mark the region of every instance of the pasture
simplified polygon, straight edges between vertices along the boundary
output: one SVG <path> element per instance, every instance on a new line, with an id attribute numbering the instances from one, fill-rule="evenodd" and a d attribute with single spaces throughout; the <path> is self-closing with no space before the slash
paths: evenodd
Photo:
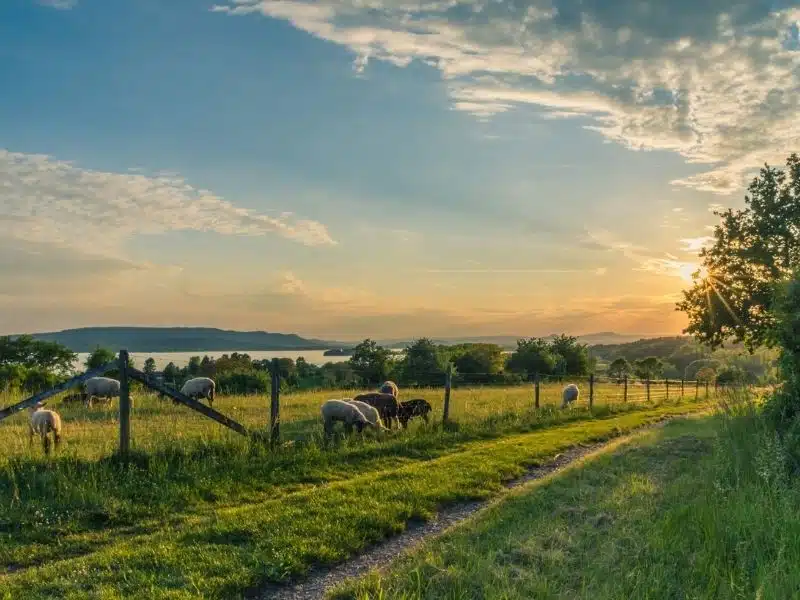
<path id="1" fill-rule="evenodd" d="M 375 571 L 357 581 L 347 581 L 329 596 L 338 600 L 478 598 L 512 600 L 534 598 L 616 599 L 621 598 L 773 599 L 796 598 L 800 584 L 800 519 L 796 508 L 800 499 L 800 484 L 795 477 L 785 477 L 782 449 L 752 409 L 674 422 L 660 429 L 641 432 L 628 442 L 601 452 L 599 456 L 508 493 L 484 512 L 399 559 L 383 574 Z"/>
<path id="2" fill-rule="evenodd" d="M 196 443 L 202 445 L 214 442 L 235 443 L 236 434 L 195 412 L 150 393 L 136 390 L 131 411 L 133 449 L 146 453 L 159 452 L 174 446 L 186 447 Z M 511 429 L 517 421 L 528 418 L 534 403 L 533 384 L 508 387 L 456 387 L 451 391 L 450 420 L 462 428 L 494 426 Z M 90 411 L 79 405 L 62 405 L 58 396 L 48 401 L 47 406 L 56 409 L 64 420 L 66 430 L 62 453 L 83 459 L 94 460 L 113 454 L 118 444 L 118 400 L 106 406 L 97 403 Z M 324 401 L 331 398 L 352 397 L 368 390 L 323 390 L 311 392 L 282 394 L 280 402 L 281 438 L 286 441 L 311 441 L 321 437 L 322 425 L 319 410 Z M 213 407 L 252 430 L 268 428 L 269 423 L 269 396 L 233 396 L 219 395 Z M 0 461 L 16 456 L 28 456 L 27 411 L 0 423 Z M 644 385 L 631 383 L 628 387 L 627 402 L 624 402 L 624 385 L 599 381 L 594 388 L 594 407 L 598 409 L 609 406 L 647 403 L 647 393 Z M 425 398 L 433 407 L 432 422 L 441 422 L 444 397 L 444 388 L 402 389 L 400 399 Z M 556 407 L 560 404 L 563 384 L 547 382 L 540 385 L 540 408 Z M 673 382 L 668 393 L 663 381 L 651 384 L 650 403 L 680 398 L 680 384 Z M 588 401 L 588 380 L 578 380 L 582 395 L 575 408 L 585 411 Z M 0 393 L 0 406 L 6 406 L 23 399 L 18 394 Z M 688 383 L 683 393 L 685 399 L 694 399 L 696 390 Z M 410 429 L 417 430 L 422 424 L 412 419 Z M 698 399 L 705 399 L 705 388 L 699 388 Z M 34 447 L 33 456 L 38 455 L 39 448 Z"/>
<path id="3" fill-rule="evenodd" d="M 611 437 L 666 416 L 708 409 L 705 399 L 660 399 L 651 389 L 651 403 L 631 394 L 628 403 L 618 403 L 619 385 L 602 383 L 595 388 L 594 410 L 588 411 L 584 389 L 579 406 L 563 411 L 553 408 L 559 401 L 561 385 L 547 384 L 540 387 L 540 411 L 533 410 L 533 386 L 506 388 L 454 388 L 451 395 L 451 427 L 441 426 L 442 389 L 401 390 L 401 398 L 424 397 L 435 406 L 431 425 L 413 421 L 408 430 L 336 439 L 329 447 L 322 443 L 319 407 L 327 398 L 355 395 L 338 390 L 281 396 L 282 446 L 273 451 L 263 444 L 239 436 L 186 408 L 134 391 L 132 418 L 132 456 L 125 464 L 113 455 L 117 442 L 116 401 L 108 408 L 60 407 L 56 397 L 47 404 L 62 413 L 65 439 L 59 452 L 46 459 L 38 445 L 27 448 L 27 410 L 0 423 L 0 594 L 29 598 L 235 598 L 306 572 L 311 566 L 338 561 L 374 542 L 402 530 L 410 519 L 427 519 L 441 505 L 494 495 L 505 480 L 575 444 Z M 268 397 L 219 396 L 214 407 L 254 430 L 268 424 Z M 16 399 L 3 397 L 3 406 Z"/>

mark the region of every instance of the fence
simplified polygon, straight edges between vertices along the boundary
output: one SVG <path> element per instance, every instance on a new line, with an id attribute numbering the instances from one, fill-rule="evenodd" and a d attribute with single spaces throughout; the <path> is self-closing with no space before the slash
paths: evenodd
<path id="1" fill-rule="evenodd" d="M 719 389 L 712 383 L 665 379 L 653 380 L 622 377 L 617 379 L 594 375 L 575 377 L 536 376 L 511 385 L 501 378 L 493 382 L 497 374 L 457 374 L 450 368 L 444 371 L 421 378 L 428 383 L 419 387 L 403 385 L 401 400 L 423 397 L 435 408 L 433 418 L 444 423 L 455 421 L 479 421 L 499 415 L 526 414 L 533 410 L 560 406 L 563 387 L 570 383 L 576 384 L 581 392 L 577 405 L 591 409 L 600 405 L 677 400 L 681 398 L 707 398 Z M 60 385 L 19 402 L 0 411 L 0 421 L 19 411 L 111 370 L 120 372 L 119 427 L 118 451 L 123 456 L 129 454 L 131 443 L 131 382 L 138 382 L 147 388 L 238 434 L 269 442 L 273 446 L 280 442 L 281 435 L 291 439 L 300 439 L 321 432 L 319 406 L 332 395 L 330 391 L 289 393 L 282 399 L 278 359 L 270 364 L 271 388 L 269 400 L 262 396 L 242 397 L 219 397 L 214 406 L 229 407 L 236 420 L 195 399 L 187 397 L 165 384 L 158 378 L 128 366 L 128 353 L 122 349 L 117 360 L 77 376 Z M 157 408 L 159 423 L 169 423 L 170 411 Z M 338 390 L 337 397 L 351 397 L 365 390 Z"/>
<path id="2" fill-rule="evenodd" d="M 72 378 L 50 389 L 34 395 L 22 401 L 0 410 L 0 422 L 26 408 L 31 407 L 69 389 L 82 384 L 92 378 L 102 376 L 109 371 L 116 369 L 120 372 L 119 414 L 119 454 L 123 457 L 127 457 L 130 451 L 131 406 L 130 397 L 130 380 L 136 380 L 145 386 L 205 416 L 242 435 L 248 435 L 248 430 L 239 423 L 208 406 L 160 383 L 155 378 L 129 366 L 129 353 L 125 350 L 121 350 L 117 361 L 111 362 Z"/>

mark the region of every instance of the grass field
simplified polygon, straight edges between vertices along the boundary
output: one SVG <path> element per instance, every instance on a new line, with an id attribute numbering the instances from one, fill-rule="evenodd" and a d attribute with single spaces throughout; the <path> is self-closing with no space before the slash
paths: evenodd
<path id="1" fill-rule="evenodd" d="M 304 573 L 313 564 L 337 561 L 379 539 L 401 530 L 410 518 L 426 518 L 440 505 L 497 493 L 501 481 L 575 443 L 607 438 L 667 415 L 706 409 L 704 402 L 614 405 L 598 401 L 592 415 L 583 406 L 570 411 L 532 410 L 529 390 L 483 390 L 471 396 L 461 393 L 470 414 L 452 428 L 415 424 L 409 431 L 358 440 L 341 440 L 328 449 L 312 439 L 273 452 L 175 406 L 152 399 L 139 399 L 133 418 L 135 455 L 129 464 L 122 464 L 109 455 L 117 439 L 113 413 L 64 412 L 69 440 L 59 454 L 49 460 L 26 448 L 23 414 L 0 425 L 0 444 L 12 451 L 3 455 L 0 467 L 0 592 L 11 598 L 234 598 L 259 586 Z M 335 392 L 284 397 L 283 415 L 296 415 L 283 431 L 302 433 L 320 427 L 315 414 L 320 403 Z M 252 427 L 267 413 L 265 398 L 223 398 L 219 407 Z M 454 408 L 461 389 L 453 393 Z"/>
<path id="2" fill-rule="evenodd" d="M 187 443 L 231 442 L 238 435 L 185 407 L 160 400 L 154 395 L 135 395 L 132 413 L 132 443 L 136 449 L 146 452 L 165 450 L 176 444 L 185 447 Z M 467 387 L 452 389 L 450 415 L 451 420 L 463 426 L 484 426 L 490 421 L 508 429 L 519 419 L 526 420 L 534 402 L 533 385 L 510 387 Z M 62 415 L 66 432 L 63 452 L 84 459 L 96 459 L 113 454 L 118 442 L 117 402 L 106 408 L 99 405 L 88 411 L 81 407 L 60 405 L 57 396 L 47 403 Z M 284 440 L 300 440 L 319 437 L 323 429 L 318 408 L 328 398 L 351 397 L 366 390 L 328 390 L 315 392 L 286 394 L 281 397 L 281 433 Z M 269 416 L 269 398 L 265 396 L 219 396 L 213 407 L 251 429 L 267 428 Z M 0 461 L 13 456 L 29 456 L 27 430 L 27 412 L 0 423 L 0 447 L 3 451 Z M 611 383 L 597 383 L 595 387 L 594 406 L 598 408 L 623 403 L 623 386 Z M 422 397 L 428 400 L 434 408 L 432 421 L 441 421 L 444 395 L 443 389 L 404 390 L 401 398 Z M 562 384 L 548 383 L 540 386 L 540 407 L 554 407 L 559 404 Z M 647 401 L 645 386 L 630 384 L 628 391 L 628 403 L 636 405 Z M 650 402 L 664 401 L 667 397 L 664 384 L 651 386 Z M 0 394 L 0 406 L 7 406 L 22 399 L 20 395 Z M 577 407 L 585 409 L 588 402 L 588 383 L 580 382 L 582 396 Z M 669 397 L 674 400 L 680 396 L 680 388 L 674 384 Z M 686 386 L 685 399 L 695 398 L 695 388 Z M 705 390 L 701 389 L 698 395 L 699 399 L 705 398 Z M 33 457 L 39 454 L 39 448 L 34 448 Z M 412 430 L 420 427 L 412 421 Z"/>
<path id="3" fill-rule="evenodd" d="M 511 492 L 485 512 L 399 561 L 383 576 L 374 573 L 331 594 L 336 599 L 436 599 L 479 598 L 489 599 L 566 598 L 604 599 L 633 598 L 757 599 L 762 600 L 797 598 L 800 585 L 800 481 L 786 477 L 780 444 L 750 409 L 735 415 L 678 421 L 636 437 L 634 441 L 561 473 Z"/>

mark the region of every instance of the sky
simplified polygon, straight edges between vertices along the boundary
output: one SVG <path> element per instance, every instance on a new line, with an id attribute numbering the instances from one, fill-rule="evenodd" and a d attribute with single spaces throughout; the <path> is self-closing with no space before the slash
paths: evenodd
<path id="1" fill-rule="evenodd" d="M 791 1 L 503 0 L 2 0 L 0 18 L 0 335 L 98 325 L 204 326 L 286 332 L 329 339 L 574 334 L 610 331 L 643 335 L 677 334 L 686 322 L 675 306 L 716 220 L 714 208 L 742 205 L 747 184 L 765 162 L 778 167 L 800 144 L 800 3 Z"/>

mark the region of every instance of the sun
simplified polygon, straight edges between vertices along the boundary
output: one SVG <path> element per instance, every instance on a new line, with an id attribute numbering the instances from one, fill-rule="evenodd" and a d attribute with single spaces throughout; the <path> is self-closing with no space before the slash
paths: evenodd
<path id="1" fill-rule="evenodd" d="M 683 263 L 679 268 L 680 277 L 687 282 L 693 282 L 693 274 L 699 270 L 700 279 L 704 279 L 707 274 L 707 270 L 701 264 L 690 262 L 692 263 Z"/>

